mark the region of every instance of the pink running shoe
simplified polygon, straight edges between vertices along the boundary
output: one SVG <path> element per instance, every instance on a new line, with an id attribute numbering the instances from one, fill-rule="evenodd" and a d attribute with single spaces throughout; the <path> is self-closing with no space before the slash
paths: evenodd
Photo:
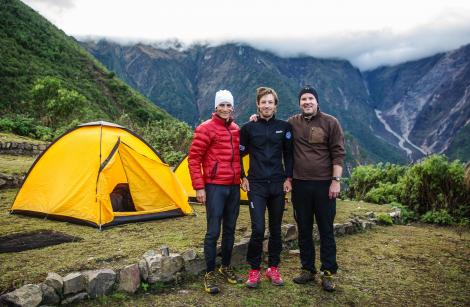
<path id="1" fill-rule="evenodd" d="M 248 279 L 245 284 L 249 288 L 256 288 L 259 286 L 260 278 L 260 270 L 259 270 L 254 269 L 250 270 L 248 275 Z"/>
<path id="2" fill-rule="evenodd" d="M 272 266 L 266 270 L 266 277 L 270 280 L 273 285 L 279 286 L 283 286 L 284 284 L 277 267 Z"/>

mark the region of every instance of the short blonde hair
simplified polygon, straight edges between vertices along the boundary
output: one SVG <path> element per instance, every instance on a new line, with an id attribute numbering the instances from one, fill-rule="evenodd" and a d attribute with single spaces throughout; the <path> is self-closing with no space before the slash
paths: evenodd
<path id="1" fill-rule="evenodd" d="M 278 103 L 278 96 L 274 89 L 267 87 L 259 87 L 256 89 L 256 93 L 257 95 L 256 100 L 257 104 L 258 104 L 261 98 L 266 95 L 271 94 L 274 96 L 275 101 L 275 105 L 279 104 Z"/>

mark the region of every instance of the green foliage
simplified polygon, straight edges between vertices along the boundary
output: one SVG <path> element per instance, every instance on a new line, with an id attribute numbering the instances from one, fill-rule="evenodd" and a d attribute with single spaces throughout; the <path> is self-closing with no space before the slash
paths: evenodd
<path id="1" fill-rule="evenodd" d="M 157 151 L 168 164 L 174 166 L 187 154 L 192 140 L 193 130 L 185 123 L 174 120 L 164 120 L 148 122 L 145 126 L 139 126 L 130 121 L 129 117 L 126 115 L 122 115 L 119 121 L 122 125 L 127 126 L 138 134 L 157 150 Z"/>
<path id="2" fill-rule="evenodd" d="M 445 209 L 453 216 L 469 217 L 470 213 L 470 197 L 464 185 L 464 166 L 457 160 L 450 162 L 443 156 L 437 155 L 432 155 L 410 167 L 400 181 L 404 185 L 400 197 L 400 202 L 405 204 L 411 209 L 419 214 L 423 214 L 429 211 L 437 211 L 441 209 Z"/>
<path id="3" fill-rule="evenodd" d="M 377 223 L 388 226 L 393 225 L 393 222 L 391 216 L 387 214 L 382 213 L 377 215 Z"/>
<path id="4" fill-rule="evenodd" d="M 421 222 L 422 221 L 426 223 L 432 223 L 442 225 L 450 225 L 454 224 L 455 220 L 445 209 L 441 209 L 437 211 L 429 211 L 424 214 L 421 218 Z"/>
<path id="5" fill-rule="evenodd" d="M 142 290 L 145 292 L 147 292 L 150 286 L 149 284 L 145 282 L 141 282 L 140 287 L 141 285 Z"/>
<path id="6" fill-rule="evenodd" d="M 404 219 L 416 219 L 420 215 L 427 214 L 426 221 L 442 221 L 428 212 L 439 212 L 443 210 L 456 220 L 470 217 L 470 194 L 466 189 L 464 182 L 464 165 L 457 160 L 450 162 L 444 156 L 432 155 L 415 164 L 408 167 L 389 164 L 382 164 L 361 166 L 354 168 L 349 181 L 349 190 L 345 193 L 348 197 L 358 200 L 363 200 L 380 204 L 396 202 L 405 205 L 410 216 Z"/>
<path id="7" fill-rule="evenodd" d="M 348 197 L 359 200 L 364 200 L 369 191 L 374 188 L 379 188 L 379 183 L 386 184 L 384 183 L 396 184 L 399 178 L 403 175 L 406 170 L 405 166 L 398 165 L 387 163 L 379 163 L 375 165 L 365 165 L 354 168 L 348 183 L 349 187 L 348 193 Z M 391 190 L 389 188 L 381 187 L 381 189 Z"/>
<path id="8" fill-rule="evenodd" d="M 58 127 L 63 122 L 67 123 L 72 118 L 82 117 L 83 108 L 85 104 L 86 100 L 85 96 L 81 95 L 77 91 L 64 88 L 61 81 L 55 77 L 46 76 L 37 80 L 34 84 L 31 91 L 32 102 L 35 113 L 41 120 L 44 125 L 51 127 Z"/>
<path id="9" fill-rule="evenodd" d="M 365 201 L 380 204 L 385 204 L 393 202 L 397 202 L 402 188 L 402 185 L 398 183 L 392 183 L 388 182 L 384 183 L 383 182 L 379 182 L 378 186 L 370 189 L 366 194 L 364 198 Z"/>
<path id="10" fill-rule="evenodd" d="M 402 218 L 404 223 L 417 220 L 417 214 L 411 210 L 406 206 L 400 203 L 396 202 L 392 202 L 389 204 L 393 207 L 391 208 L 399 208 L 401 211 Z"/>

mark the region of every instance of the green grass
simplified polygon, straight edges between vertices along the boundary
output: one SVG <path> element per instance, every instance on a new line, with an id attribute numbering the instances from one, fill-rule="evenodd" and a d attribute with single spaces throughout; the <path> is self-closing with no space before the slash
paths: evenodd
<path id="1" fill-rule="evenodd" d="M 86 306 L 220 306 L 405 306 L 467 306 L 470 299 L 470 284 L 468 278 L 470 271 L 470 235 L 468 231 L 461 240 L 452 228 L 448 228 L 417 224 L 409 226 L 377 227 L 369 231 L 350 236 L 337 238 L 337 256 L 340 269 L 336 278 L 337 288 L 336 293 L 325 293 L 318 283 L 303 285 L 295 285 L 291 280 L 298 273 L 299 260 L 297 255 L 290 255 L 286 252 L 282 253 L 281 272 L 286 283 L 282 288 L 272 286 L 263 278 L 259 289 L 247 289 L 242 285 L 230 285 L 220 282 L 222 293 L 214 296 L 204 293 L 202 289 L 202 278 L 194 279 L 156 293 L 150 290 L 124 299 L 108 299 L 105 305 L 97 301 L 89 301 L 82 304 Z M 239 267 L 239 273 L 245 275 L 247 267 Z"/>
<path id="2" fill-rule="evenodd" d="M 4 155 L 0 155 L 0 173 L 9 174 L 9 175 L 14 174 L 24 174 L 28 171 L 35 159 L 35 157 L 26 156 Z"/>
<path id="3" fill-rule="evenodd" d="M 47 142 L 45 142 L 27 137 L 23 136 L 16 135 L 16 134 L 0 132 L 0 142 L 16 142 L 20 143 L 25 142 L 32 144 L 47 144 Z"/>
<path id="4" fill-rule="evenodd" d="M 0 231 L 2 235 L 39 230 L 52 230 L 83 238 L 82 241 L 69 243 L 16 253 L 0 253 L 0 292 L 19 286 L 27 282 L 39 282 L 43 280 L 49 271 L 54 271 L 62 275 L 77 270 L 100 268 L 119 268 L 129 264 L 136 263 L 143 253 L 150 249 L 158 249 L 162 244 L 167 244 L 172 251 L 182 252 L 190 248 L 202 252 L 202 244 L 205 231 L 205 207 L 199 205 L 193 206 L 199 216 L 190 216 L 167 220 L 161 220 L 129 224 L 115 227 L 101 231 L 91 227 L 12 214 L 7 213 L 16 195 L 16 189 L 0 191 Z M 338 201 L 336 223 L 341 223 L 354 214 L 362 214 L 368 211 L 382 212 L 391 210 L 386 206 L 381 206 L 364 203 Z M 247 206 L 241 206 L 240 215 L 237 224 L 236 239 L 240 239 L 246 231 L 250 229 L 249 211 Z M 290 203 L 284 216 L 283 223 L 295 224 Z"/>

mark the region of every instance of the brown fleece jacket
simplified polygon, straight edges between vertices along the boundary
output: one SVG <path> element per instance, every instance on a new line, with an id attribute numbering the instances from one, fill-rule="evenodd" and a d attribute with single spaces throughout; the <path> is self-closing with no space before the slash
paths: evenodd
<path id="1" fill-rule="evenodd" d="M 294 115 L 287 120 L 292 126 L 293 130 L 294 156 L 294 165 L 293 178 L 303 180 L 331 180 L 334 165 L 342 166 L 345 153 L 343 132 L 337 118 L 322 112 L 318 109 L 318 113 L 308 120 L 301 114 Z"/>

